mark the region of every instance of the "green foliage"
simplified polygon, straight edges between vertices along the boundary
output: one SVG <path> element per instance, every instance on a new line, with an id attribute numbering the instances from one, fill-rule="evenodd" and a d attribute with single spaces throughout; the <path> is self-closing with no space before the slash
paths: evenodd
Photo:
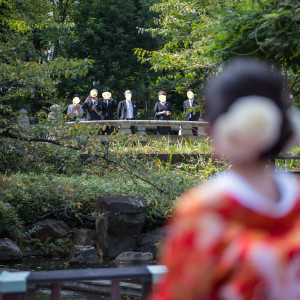
<path id="1" fill-rule="evenodd" d="M 60 158 L 60 148 L 56 145 L 35 144 L 33 151 L 39 158 L 39 162 L 34 164 L 34 157 L 29 157 L 30 151 L 25 155 L 23 159 L 32 159 L 32 164 L 24 164 L 27 168 L 27 172 L 19 173 L 13 173 L 9 169 L 2 177 L 3 186 L 2 197 L 4 201 L 14 207 L 18 216 L 27 225 L 49 216 L 65 220 L 71 227 L 86 223 L 92 226 L 95 216 L 95 200 L 100 195 L 130 195 L 143 197 L 149 204 L 148 216 L 146 230 L 159 225 L 171 211 L 176 198 L 189 188 L 198 182 L 206 180 L 210 175 L 222 169 L 225 165 L 200 157 L 180 163 L 173 163 L 173 155 L 179 151 L 183 153 L 195 153 L 203 150 L 207 152 L 210 146 L 208 141 L 202 142 L 182 142 L 177 145 L 165 140 L 159 142 L 149 141 L 144 150 L 140 143 L 117 142 L 117 138 L 113 143 L 105 145 L 103 149 L 99 149 L 96 141 L 88 147 L 87 155 L 79 157 L 80 151 L 73 148 L 69 150 L 74 152 L 73 159 L 70 151 L 70 164 L 64 155 L 69 155 L 64 147 L 61 152 L 62 158 Z M 159 153 L 170 153 L 167 163 L 153 155 L 154 150 L 159 156 Z M 63 173 L 58 175 L 55 166 L 59 166 Z M 37 173 L 27 173 L 30 169 Z M 146 155 L 151 152 L 151 156 Z M 43 157 L 38 156 L 43 153 Z"/>
<path id="2" fill-rule="evenodd" d="M 72 226 L 83 224 L 83 220 L 88 221 L 92 219 L 91 214 L 95 206 L 95 194 L 85 190 L 86 185 L 92 188 L 97 184 L 94 182 L 88 184 L 83 178 L 74 177 L 68 178 L 69 177 L 50 176 L 39 174 L 23 174 L 17 173 L 10 176 L 4 176 L 1 178 L 3 183 L 4 181 L 2 198 L 5 203 L 8 203 L 15 208 L 17 214 L 25 224 L 31 224 L 44 218 L 50 216 L 65 220 Z M 100 191 L 96 189 L 95 192 Z"/>
<path id="3" fill-rule="evenodd" d="M 80 152 L 77 150 L 95 152 L 93 141 L 101 128 L 98 125 L 92 124 L 85 126 L 79 123 L 68 125 L 63 117 L 57 112 L 58 119 L 54 121 L 48 121 L 45 117 L 46 113 L 40 112 L 36 115 L 37 123 L 24 129 L 22 124 L 14 124 L 13 121 L 17 116 L 8 108 L 6 115 L 0 115 L 0 122 L 4 125 L 0 130 L 0 155 L 1 159 L 0 166 L 0 171 L 5 172 L 6 169 L 14 172 L 24 170 L 30 171 L 76 173 L 80 167 L 79 162 Z M 100 143 L 100 148 L 103 147 Z"/>
<path id="4" fill-rule="evenodd" d="M 298 40 L 300 32 L 300 5 L 298 0 L 283 0 L 279 1 L 257 0 L 230 1 L 214 0 L 187 0 L 183 1 L 171 0 L 165 0 L 152 6 L 153 10 L 159 14 L 155 27 L 141 30 L 155 36 L 159 36 L 162 41 L 162 47 L 153 51 L 146 49 L 136 49 L 136 54 L 141 61 L 151 63 L 153 69 L 165 71 L 161 80 L 169 80 L 169 85 L 179 92 L 183 92 L 187 87 L 195 85 L 200 86 L 204 79 L 216 72 L 223 62 L 235 56 L 257 56 L 272 61 L 279 65 L 286 74 L 290 82 L 290 86 L 298 98 L 299 88 L 296 77 L 298 77 L 299 71 L 300 54 L 298 44 Z"/>
<path id="5" fill-rule="evenodd" d="M 299 63 L 300 55 L 297 41 L 295 39 L 300 33 L 299 29 L 300 15 L 299 11 L 300 5 L 298 1 L 291 0 L 275 1 L 246 1 L 232 7 L 231 11 L 225 10 L 217 38 L 218 47 L 223 49 L 223 57 L 225 58 L 234 54 L 248 55 L 252 52 L 259 56 L 267 58 L 287 67 L 291 67 L 294 71 L 299 70 Z"/>
<path id="6" fill-rule="evenodd" d="M 63 239 L 58 239 L 54 241 L 50 236 L 46 241 L 41 241 L 41 240 L 37 238 L 33 238 L 23 239 L 23 240 L 19 242 L 19 245 L 22 250 L 23 255 L 32 255 L 32 253 L 36 253 L 41 256 L 47 256 L 51 255 L 51 254 L 56 247 L 64 247 L 64 248 L 72 246 L 72 242 L 69 236 Z"/>
<path id="7" fill-rule="evenodd" d="M 276 167 L 281 169 L 282 170 L 297 172 L 299 173 L 300 171 L 300 160 L 292 158 L 293 159 L 278 159 L 275 161 Z M 300 154 L 300 145 L 298 146 L 293 148 L 292 150 L 282 154 L 286 155 L 295 156 L 299 156 Z"/>
<path id="8" fill-rule="evenodd" d="M 95 210 L 95 202 L 98 196 L 111 195 L 129 195 L 142 197 L 148 202 L 148 214 L 144 231 L 150 230 L 162 224 L 167 217 L 171 215 L 177 198 L 185 191 L 200 182 L 205 181 L 213 175 L 230 166 L 226 163 L 217 161 L 210 156 L 213 150 L 210 139 L 190 141 L 186 140 L 174 143 L 166 137 L 158 141 L 149 139 L 147 143 L 141 140 L 131 141 L 129 136 L 115 135 L 111 142 L 101 143 L 97 134 L 99 128 L 94 125 L 86 127 L 79 123 L 72 124 L 49 122 L 42 122 L 28 138 L 18 142 L 16 148 L 22 145 L 24 153 L 19 159 L 17 164 L 20 171 L 14 174 L 14 170 L 3 167 L 5 171 L 0 179 L 3 203 L 7 203 L 14 208 L 15 213 L 24 224 L 31 224 L 39 220 L 50 216 L 65 220 L 71 227 L 84 225 L 92 227 L 97 214 Z M 43 139 L 38 143 L 32 139 L 36 133 L 36 138 L 46 133 L 55 139 Z M 176 162 L 174 156 L 178 154 L 194 154 L 189 157 L 182 157 L 182 161 Z M 14 155 L 12 150 L 10 162 Z M 9 161 L 8 157 L 9 151 L 5 159 Z M 163 155 L 168 155 L 167 160 Z M 294 169 L 291 164 L 289 168 Z"/>
<path id="9" fill-rule="evenodd" d="M 153 22 L 152 20 L 153 14 L 149 11 L 149 7 L 157 0 L 134 0 L 114 1 L 110 0 L 106 1 L 92 0 L 87 1 L 81 0 L 74 3 L 71 16 L 74 26 L 72 30 L 61 32 L 64 40 L 63 45 L 57 45 L 61 53 L 70 58 L 78 58 L 82 59 L 87 57 L 91 58 L 94 62 L 87 75 L 84 80 L 64 80 L 59 86 L 61 96 L 65 97 L 71 90 L 84 96 L 88 95 L 91 88 L 95 87 L 100 91 L 105 87 L 110 87 L 112 90 L 112 97 L 118 101 L 124 100 L 124 91 L 128 89 L 133 90 L 133 99 L 139 103 L 142 111 L 144 108 L 144 101 L 149 102 L 149 85 L 155 78 L 154 72 L 149 71 L 149 65 L 142 65 L 137 62 L 133 49 L 137 47 L 146 47 L 151 49 L 157 46 L 156 40 L 139 34 L 137 28 L 147 26 L 152 26 Z"/>
<path id="10" fill-rule="evenodd" d="M 110 153 L 117 155 L 117 154 L 124 155 L 128 154 L 133 155 L 146 154 L 168 154 L 172 153 L 181 154 L 208 154 L 213 152 L 213 147 L 210 139 L 208 138 L 201 140 L 190 140 L 184 139 L 181 141 L 171 141 L 168 137 L 164 137 L 158 141 L 152 139 L 150 135 L 147 140 L 136 137 L 135 141 L 134 143 L 126 137 L 120 137 L 116 136 L 115 142 L 111 144 L 110 149 Z"/>
<path id="11" fill-rule="evenodd" d="M 142 49 L 136 49 L 136 53 L 142 62 L 150 62 L 154 70 L 164 70 L 164 75 L 158 80 L 163 81 L 167 80 L 169 84 L 176 92 L 181 93 L 185 92 L 187 88 L 198 87 L 205 76 L 205 73 L 211 68 L 212 62 L 212 58 L 206 55 L 204 44 L 211 33 L 209 31 L 214 24 L 218 19 L 224 5 L 219 1 L 188 0 L 182 1 L 170 0 L 166 0 L 152 6 L 152 8 L 159 16 L 156 21 L 156 27 L 141 30 L 141 32 L 145 32 L 161 38 L 162 42 L 162 47 L 153 51 Z"/>
<path id="12" fill-rule="evenodd" d="M 138 139 L 133 143 L 131 137 L 117 136 L 110 143 L 101 143 L 98 136 L 100 128 L 96 125 L 68 124 L 62 115 L 71 93 L 87 94 L 92 87 L 111 86 L 114 98 L 122 101 L 124 89 L 134 90 L 133 100 L 138 100 L 139 107 L 146 107 L 146 111 L 140 110 L 139 119 L 152 116 L 152 106 L 157 96 L 157 88 L 169 91 L 168 100 L 179 105 L 172 119 L 182 119 L 181 107 L 187 88 L 195 88 L 201 101 L 201 85 L 206 78 L 219 71 L 222 64 L 233 56 L 258 56 L 279 64 L 288 80 L 288 85 L 296 97 L 295 103 L 299 105 L 299 18 L 300 4 L 295 0 L 270 1 L 264 0 L 232 0 L 228 1 L 214 0 L 127 0 L 123 2 L 91 0 L 68 1 L 16 0 L 0 0 L 0 173 L 1 198 L 0 203 L 0 236 L 19 234 L 20 238 L 30 237 L 31 231 L 20 234 L 19 227 L 21 223 L 30 224 L 49 216 L 63 219 L 73 227 L 79 225 L 92 226 L 95 216 L 95 200 L 100 195 L 130 195 L 143 197 L 148 202 L 148 213 L 145 232 L 163 223 L 164 219 L 171 215 L 175 201 L 185 190 L 230 166 L 203 155 L 213 152 L 210 140 L 172 142 L 165 138 L 158 142 L 150 139 L 146 142 Z M 24 105 L 31 109 L 34 125 L 27 128 L 17 124 L 18 118 L 14 111 Z M 47 121 L 47 112 L 38 110 L 54 102 L 62 104 L 56 121 Z M 49 239 L 43 246 L 39 241 L 29 238 L 28 247 L 43 248 L 47 254 L 57 244 Z M 276 165 L 293 170 L 298 170 L 298 160 L 278 161 Z M 177 153 L 195 155 L 178 163 L 173 162 Z M 169 154 L 165 162 L 160 154 Z M 202 113 L 202 101 L 197 109 Z M 134 51 L 138 58 L 143 64 L 137 62 Z M 293 153 L 300 153 L 297 147 Z M 156 17 L 154 26 L 152 16 Z"/>
<path id="13" fill-rule="evenodd" d="M 11 206 L 7 201 L 6 203 L 5 199 L 1 199 L 0 202 L 0 237 L 9 237 L 13 238 L 17 237 L 18 233 L 19 232 L 21 223 L 19 218 L 13 206 Z"/>
<path id="14" fill-rule="evenodd" d="M 0 97 L 1 105 L 5 104 L 14 105 L 14 102 L 33 102 L 33 99 L 41 105 L 46 101 L 51 103 L 51 97 L 55 94 L 57 86 L 62 76 L 66 78 L 70 77 L 83 76 L 87 73 L 88 69 L 92 65 L 92 60 L 86 59 L 69 59 L 56 55 L 56 51 L 50 54 L 50 48 L 54 51 L 53 45 L 47 41 L 47 36 L 44 36 L 45 40 L 41 41 L 38 36 L 47 28 L 56 34 L 55 38 L 59 40 L 58 29 L 69 27 L 67 22 L 60 24 L 51 16 L 55 5 L 49 1 L 33 0 L 16 1 L 10 0 L 5 1 L 0 1 L 0 15 L 1 19 L 0 28 Z M 36 105 L 36 103 L 32 103 L 31 106 Z"/>

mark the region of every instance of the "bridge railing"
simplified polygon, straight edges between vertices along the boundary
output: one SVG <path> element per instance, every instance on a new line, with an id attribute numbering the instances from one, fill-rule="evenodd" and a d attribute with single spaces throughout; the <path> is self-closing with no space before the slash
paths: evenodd
<path id="1" fill-rule="evenodd" d="M 198 127 L 198 135 L 203 135 L 205 131 L 209 124 L 208 122 L 203 121 L 189 121 L 157 120 L 97 120 L 95 121 L 79 121 L 79 123 L 86 124 L 99 124 L 99 126 L 113 126 L 118 127 L 118 132 L 122 134 L 131 134 L 131 127 L 134 126 L 136 130 L 136 134 L 142 136 L 147 135 L 146 129 L 156 129 L 157 126 L 170 126 L 172 131 L 178 131 L 178 134 L 184 136 L 192 136 L 192 127 Z M 65 122 L 70 125 L 75 124 L 75 122 Z"/>
<path id="2" fill-rule="evenodd" d="M 120 280 L 133 279 L 137 279 L 142 281 L 142 300 L 147 298 L 152 289 L 152 284 L 158 282 L 160 279 L 167 271 L 165 266 L 152 265 L 152 266 L 135 267 L 113 268 L 81 269 L 32 272 L 10 272 L 2 270 L 0 274 L 0 300 L 24 300 L 31 300 L 35 299 L 35 291 L 38 285 L 45 284 L 51 284 L 51 299 L 56 300 L 60 299 L 61 288 L 61 284 L 65 282 L 92 281 L 95 280 L 111 280 L 111 285 L 110 300 L 117 300 L 121 299 L 120 284 Z"/>

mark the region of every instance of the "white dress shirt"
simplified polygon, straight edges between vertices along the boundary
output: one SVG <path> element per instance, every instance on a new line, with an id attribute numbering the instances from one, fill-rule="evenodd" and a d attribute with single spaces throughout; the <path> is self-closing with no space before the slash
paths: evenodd
<path id="1" fill-rule="evenodd" d="M 127 111 L 126 116 L 127 119 L 132 119 L 134 118 L 133 111 L 133 106 L 131 101 L 126 100 Z"/>

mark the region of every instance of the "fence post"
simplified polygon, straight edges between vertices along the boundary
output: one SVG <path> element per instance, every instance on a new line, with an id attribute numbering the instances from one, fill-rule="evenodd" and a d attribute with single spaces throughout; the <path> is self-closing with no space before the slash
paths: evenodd
<path id="1" fill-rule="evenodd" d="M 119 300 L 121 299 L 120 288 L 119 280 L 111 280 L 111 300 Z"/>
<path id="2" fill-rule="evenodd" d="M 26 299 L 27 289 L 27 278 L 30 274 L 31 273 L 26 271 L 22 272 L 14 272 L 2 271 L 0 275 L 0 300 L 21 300 Z"/>
<path id="3" fill-rule="evenodd" d="M 146 126 L 138 126 L 136 127 L 137 129 L 137 133 L 135 134 L 142 136 L 146 136 L 147 135 L 146 130 Z"/>
<path id="4" fill-rule="evenodd" d="M 180 131 L 182 136 L 191 136 L 193 135 L 192 130 L 192 126 L 188 124 L 182 124 L 180 127 Z"/>
<path id="5" fill-rule="evenodd" d="M 51 299 L 54 300 L 60 300 L 60 295 L 61 287 L 60 283 L 54 283 L 51 285 L 52 291 L 52 295 Z"/>
<path id="6" fill-rule="evenodd" d="M 150 294 L 151 296 L 152 290 L 152 281 L 144 281 L 142 287 L 142 299 L 145 300 L 147 299 Z"/>
<path id="7" fill-rule="evenodd" d="M 151 282 L 145 282 L 145 285 L 143 285 L 143 299 L 144 299 L 148 296 L 153 292 L 153 284 L 155 284 L 161 281 L 162 278 L 168 271 L 167 267 L 164 265 L 152 265 L 147 267 L 148 270 L 152 276 L 152 278 Z"/>
<path id="8" fill-rule="evenodd" d="M 128 135 L 131 134 L 131 124 L 129 123 L 122 123 L 121 125 L 120 123 L 119 133 L 122 134 Z"/>

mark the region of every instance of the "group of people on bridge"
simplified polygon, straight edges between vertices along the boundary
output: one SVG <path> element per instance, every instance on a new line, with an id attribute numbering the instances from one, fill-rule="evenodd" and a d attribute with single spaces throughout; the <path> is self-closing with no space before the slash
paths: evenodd
<path id="1" fill-rule="evenodd" d="M 113 98 L 111 92 L 108 88 L 104 88 L 102 92 L 102 98 L 98 98 L 98 93 L 97 89 L 92 89 L 89 95 L 81 106 L 79 95 L 75 94 L 73 98 L 73 103 L 68 106 L 67 115 L 70 118 L 90 121 L 91 120 L 114 120 L 115 118 L 114 112 L 117 111 L 117 117 L 121 120 L 135 120 L 137 113 L 137 104 L 132 101 L 132 93 L 129 89 L 124 92 L 125 99 L 117 104 Z M 173 113 L 173 109 L 171 103 L 166 101 L 167 95 L 165 91 L 159 91 L 158 94 L 159 102 L 156 103 L 154 109 L 154 115 L 157 120 L 170 120 L 170 118 Z M 184 115 L 184 121 L 198 121 L 201 113 L 192 109 L 199 104 L 194 98 L 194 91 L 190 88 L 187 92 L 188 99 L 184 101 L 183 105 Z M 159 135 L 166 135 L 170 134 L 171 128 L 170 126 L 158 126 L 157 131 Z M 192 127 L 193 135 L 198 135 L 198 127 Z M 103 134 L 109 134 L 114 130 L 112 127 L 105 130 Z M 85 120 L 83 117 L 84 109 L 87 113 Z M 134 127 L 131 127 L 132 133 L 134 133 Z"/>

